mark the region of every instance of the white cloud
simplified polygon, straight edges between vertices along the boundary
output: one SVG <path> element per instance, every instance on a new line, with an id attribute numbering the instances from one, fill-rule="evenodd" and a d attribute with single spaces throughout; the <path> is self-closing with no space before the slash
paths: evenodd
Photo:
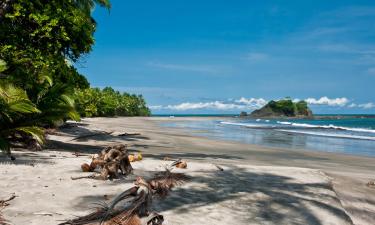
<path id="1" fill-rule="evenodd" d="M 168 109 L 180 111 L 190 110 L 205 109 L 210 109 L 225 110 L 240 109 L 244 109 L 247 107 L 244 105 L 239 105 L 231 103 L 226 103 L 219 101 L 215 101 L 213 102 L 205 102 L 191 103 L 189 102 L 183 103 L 176 105 L 169 105 L 166 107 L 164 108 Z"/>
<path id="2" fill-rule="evenodd" d="M 247 99 L 243 97 L 242 97 L 239 99 L 234 101 L 234 102 L 239 103 L 246 104 L 244 105 L 252 106 L 256 108 L 259 108 L 265 105 L 268 102 L 265 99 L 261 98 L 251 98 Z"/>
<path id="3" fill-rule="evenodd" d="M 362 104 L 357 105 L 359 106 L 358 107 L 365 109 L 370 109 L 375 108 L 375 104 L 371 102 L 368 103 Z"/>
<path id="4" fill-rule="evenodd" d="M 158 110 L 163 109 L 163 106 L 161 105 L 152 105 L 154 106 L 149 106 L 150 109 L 154 110 Z"/>
<path id="5" fill-rule="evenodd" d="M 349 102 L 349 101 L 346 97 L 338 98 L 331 99 L 327 97 L 321 97 L 320 99 L 310 98 L 305 99 L 305 100 L 308 104 L 315 105 L 320 105 L 337 106 L 344 106 L 348 104 Z"/>
<path id="6" fill-rule="evenodd" d="M 221 110 L 225 111 L 226 110 L 251 110 L 259 108 L 263 106 L 268 102 L 262 98 L 256 99 L 258 98 L 251 98 L 247 99 L 243 97 L 239 99 L 235 100 L 231 99 L 227 101 L 222 101 L 200 102 L 187 102 L 179 104 L 174 105 L 160 106 L 161 105 L 150 106 L 151 109 L 159 110 L 162 109 L 173 110 L 177 111 L 196 110 L 206 109 Z"/>

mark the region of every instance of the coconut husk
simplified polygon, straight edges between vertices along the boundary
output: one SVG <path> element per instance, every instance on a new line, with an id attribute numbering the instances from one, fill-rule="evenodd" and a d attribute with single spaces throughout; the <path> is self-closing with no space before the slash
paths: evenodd
<path id="1" fill-rule="evenodd" d="M 187 168 L 187 164 L 186 161 L 182 161 L 180 162 L 175 165 L 177 167 L 175 168 L 186 169 Z"/>

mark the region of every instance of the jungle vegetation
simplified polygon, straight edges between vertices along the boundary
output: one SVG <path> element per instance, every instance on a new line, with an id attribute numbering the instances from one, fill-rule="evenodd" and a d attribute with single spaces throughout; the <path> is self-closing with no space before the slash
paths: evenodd
<path id="1" fill-rule="evenodd" d="M 16 0 L 5 0 L 0 2 L 0 150 L 9 154 L 13 145 L 43 144 L 45 128 L 58 126 L 68 119 L 79 120 L 81 116 L 85 117 L 96 116 L 148 116 L 150 112 L 142 96 L 132 95 L 116 91 L 111 88 L 100 89 L 91 87 L 86 78 L 78 72 L 74 65 L 86 54 L 90 53 L 94 44 L 94 33 L 97 25 L 91 13 L 95 5 L 110 10 L 111 6 L 109 0 Z"/>
<path id="2" fill-rule="evenodd" d="M 290 98 L 286 98 L 277 101 L 273 100 L 269 102 L 263 107 L 260 109 L 253 111 L 251 114 L 252 117 L 297 117 L 301 118 L 308 117 L 312 117 L 313 115 L 311 110 L 308 106 L 307 102 L 302 100 L 297 102 L 293 102 Z"/>

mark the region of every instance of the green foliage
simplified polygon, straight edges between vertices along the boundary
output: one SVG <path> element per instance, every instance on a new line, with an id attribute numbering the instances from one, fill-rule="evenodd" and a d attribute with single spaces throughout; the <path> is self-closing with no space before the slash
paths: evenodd
<path id="1" fill-rule="evenodd" d="M 41 127 L 53 125 L 67 119 L 79 120 L 79 116 L 75 109 L 72 95 L 74 88 L 88 88 L 89 84 L 85 77 L 79 74 L 71 64 L 78 61 L 81 56 L 90 52 L 94 41 L 93 34 L 97 26 L 91 15 L 91 11 L 95 4 L 110 8 L 109 0 L 58 0 L 54 1 L 46 0 L 8 0 L 0 5 L 0 76 L 1 80 L 0 101 L 0 148 L 9 152 L 11 142 L 25 143 L 29 138 L 42 143 L 43 130 Z"/>
<path id="2" fill-rule="evenodd" d="M 0 116 L 0 150 L 4 151 L 9 153 L 11 144 L 9 142 L 19 140 L 24 141 L 26 137 L 30 137 L 42 144 L 44 139 L 43 133 L 43 129 L 33 125 L 28 121 L 28 117 L 34 114 L 39 114 L 42 112 L 29 100 L 25 91 L 10 84 L 6 84 L 0 83 L 0 109 L 1 107 Z"/>
<path id="3" fill-rule="evenodd" d="M 292 100 L 288 99 L 282 99 L 284 100 L 274 101 L 270 101 L 268 104 L 274 112 L 277 112 L 285 114 L 287 116 L 295 116 L 295 105 Z"/>
<path id="4" fill-rule="evenodd" d="M 309 110 L 307 102 L 302 100 L 303 101 L 300 101 L 296 103 L 296 107 L 298 114 L 307 115 L 309 112 Z"/>
<path id="5" fill-rule="evenodd" d="M 91 15 L 93 8 L 97 5 L 110 9 L 110 0 L 16 0 L 7 0 L 0 5 L 0 142 L 0 149 L 8 151 L 12 143 L 27 143 L 28 139 L 43 143 L 43 127 L 55 126 L 67 119 L 80 120 L 80 115 L 85 116 L 145 116 L 150 114 L 143 97 L 115 91 L 111 88 L 100 89 L 91 88 L 86 78 L 77 71 L 73 65 L 79 61 L 80 57 L 90 52 L 94 43 L 94 34 L 96 27 L 96 23 Z"/>
<path id="6" fill-rule="evenodd" d="M 262 108 L 258 110 L 256 110 L 250 115 L 257 117 L 278 117 L 280 116 L 285 117 L 283 116 L 290 117 L 306 117 L 304 116 L 311 117 L 312 113 L 307 104 L 305 101 L 300 101 L 296 103 L 292 101 L 290 97 L 281 100 L 275 101 L 273 101 L 273 100 L 268 103 Z"/>
<path id="7" fill-rule="evenodd" d="M 85 117 L 106 116 L 150 116 L 150 111 L 147 107 L 145 101 L 141 95 L 131 95 L 127 93 L 121 93 L 118 91 L 116 91 L 109 87 L 107 87 L 102 90 L 98 88 L 92 88 L 81 90 L 77 89 L 75 92 L 76 106 L 77 110 L 81 116 Z"/>

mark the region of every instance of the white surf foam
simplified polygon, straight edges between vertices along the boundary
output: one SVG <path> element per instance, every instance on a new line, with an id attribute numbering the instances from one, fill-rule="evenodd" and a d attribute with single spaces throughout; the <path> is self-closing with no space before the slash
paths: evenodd
<path id="1" fill-rule="evenodd" d="M 219 123 L 227 125 L 241 126 L 253 128 L 256 128 L 269 127 L 265 125 L 253 124 L 246 123 L 242 123 L 226 122 L 224 121 Z"/>
<path id="2" fill-rule="evenodd" d="M 308 131 L 296 130 L 292 130 L 278 129 L 276 130 L 290 133 L 295 133 L 312 135 L 319 136 L 329 137 L 342 138 L 358 139 L 365 140 L 370 140 L 375 141 L 375 137 L 364 136 L 356 135 L 342 134 L 338 134 L 319 132 Z"/>
<path id="3" fill-rule="evenodd" d="M 344 130 L 349 131 L 360 132 L 371 133 L 375 133 L 375 130 L 371 129 L 361 128 L 354 128 L 339 126 L 331 125 L 333 124 L 327 125 L 315 125 L 303 123 L 299 123 L 283 122 L 277 121 L 278 124 L 285 125 L 290 125 L 295 127 L 310 128 L 314 128 L 329 129 Z"/>

